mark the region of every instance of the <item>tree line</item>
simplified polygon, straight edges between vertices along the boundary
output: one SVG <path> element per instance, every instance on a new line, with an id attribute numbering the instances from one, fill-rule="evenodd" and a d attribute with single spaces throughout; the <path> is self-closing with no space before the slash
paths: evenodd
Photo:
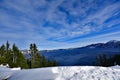
<path id="1" fill-rule="evenodd" d="M 116 54 L 113 56 L 108 56 L 105 54 L 100 54 L 102 55 L 98 55 L 96 58 L 95 65 L 98 66 L 102 66 L 107 67 L 116 65 L 120 65 L 120 54 Z"/>
<path id="2" fill-rule="evenodd" d="M 8 41 L 7 40 L 6 44 L 1 45 L 0 48 L 0 64 L 9 64 L 10 67 L 14 67 L 29 68 L 36 68 L 45 67 L 56 66 L 58 65 L 57 61 L 53 61 L 46 59 L 46 58 L 45 56 L 40 54 L 38 49 L 37 48 L 36 44 L 34 43 L 35 44 L 30 44 L 30 51 L 29 49 L 30 53 L 30 59 L 25 58 L 25 57 L 16 45 L 15 43 L 13 44 L 11 48 L 10 49 L 10 45 Z"/>

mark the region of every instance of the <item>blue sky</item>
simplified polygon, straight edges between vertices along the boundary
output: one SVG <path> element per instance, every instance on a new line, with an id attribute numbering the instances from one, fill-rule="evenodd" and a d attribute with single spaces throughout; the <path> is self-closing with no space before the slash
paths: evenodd
<path id="1" fill-rule="evenodd" d="M 20 49 L 28 49 L 30 43 L 36 43 L 38 47 L 40 50 L 47 49 L 48 49 L 70 48 L 84 46 L 88 44 L 100 42 L 106 42 L 110 40 L 120 40 L 120 0 L 0 0 L 0 44 L 1 46 L 4 42 L 5 44 L 8 39 L 10 43 L 16 43 Z"/>

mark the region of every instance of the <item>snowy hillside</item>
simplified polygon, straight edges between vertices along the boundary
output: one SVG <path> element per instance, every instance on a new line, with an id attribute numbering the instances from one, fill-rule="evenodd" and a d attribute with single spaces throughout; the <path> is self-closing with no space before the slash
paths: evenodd
<path id="1" fill-rule="evenodd" d="M 9 79 L 7 80 L 120 80 L 120 66 L 111 67 L 105 68 L 107 67 L 102 67 L 86 66 L 72 66 L 68 67 L 59 67 L 43 68 L 34 69 L 22 70 L 13 70 L 9 68 L 4 68 L 0 67 L 0 80 L 7 78 Z"/>

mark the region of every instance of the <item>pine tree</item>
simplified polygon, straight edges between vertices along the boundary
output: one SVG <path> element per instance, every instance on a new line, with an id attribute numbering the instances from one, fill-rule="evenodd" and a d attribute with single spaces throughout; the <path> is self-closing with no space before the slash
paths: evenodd
<path id="1" fill-rule="evenodd" d="M 6 47 L 6 54 L 10 53 L 9 52 L 9 49 L 10 45 L 8 41 L 7 40 Z"/>
<path id="2" fill-rule="evenodd" d="M 13 62 L 12 60 L 13 63 L 17 63 L 17 57 L 18 59 L 17 53 L 18 55 L 19 51 L 15 44 L 13 44 L 12 50 L 13 60 L 12 58 Z"/>
<path id="3" fill-rule="evenodd" d="M 120 54 L 116 54 L 115 56 L 114 54 L 114 63 L 116 63 L 116 65 L 120 65 Z"/>
<path id="4" fill-rule="evenodd" d="M 15 44 L 13 44 L 12 51 L 12 61 L 11 66 L 14 67 L 18 67 L 16 66 L 23 68 L 28 68 L 27 60 L 25 58 L 21 52 Z"/>
<path id="5" fill-rule="evenodd" d="M 7 62 L 9 65 L 12 64 L 12 50 L 11 52 L 9 41 L 7 41 L 6 44 L 5 48 L 6 46 L 6 50 L 5 53 L 6 51 L 5 55 Z"/>
<path id="6" fill-rule="evenodd" d="M 42 67 L 41 66 L 40 61 L 40 57 L 38 53 L 37 52 L 34 56 L 35 60 L 34 58 L 34 63 L 33 67 L 36 68 Z"/>
<path id="7" fill-rule="evenodd" d="M 39 55 L 37 47 L 35 43 L 34 44 L 30 44 L 31 59 L 30 58 L 31 62 L 31 68 L 37 68 L 41 66 L 40 61 L 40 55 Z"/>
<path id="8" fill-rule="evenodd" d="M 42 67 L 47 67 L 47 62 L 45 56 L 43 56 L 45 55 L 41 56 L 41 61 Z"/>
<path id="9" fill-rule="evenodd" d="M 107 58 L 105 54 L 102 54 L 96 57 L 96 64 L 99 66 L 108 66 L 106 65 L 107 63 Z"/>
<path id="10" fill-rule="evenodd" d="M 57 61 L 53 61 L 53 66 L 58 66 L 58 62 Z"/>
<path id="11" fill-rule="evenodd" d="M 27 60 L 25 58 L 21 52 L 19 51 L 17 55 L 18 59 L 17 57 L 17 62 L 18 66 L 20 66 L 22 68 L 28 68 Z"/>
<path id="12" fill-rule="evenodd" d="M 47 67 L 51 67 L 53 65 L 52 61 L 48 60 L 47 63 Z"/>
<path id="13" fill-rule="evenodd" d="M 6 63 L 5 50 L 5 48 L 4 43 L 0 48 L 0 64 Z"/>
<path id="14" fill-rule="evenodd" d="M 3 44 L 0 48 L 0 57 L 5 56 L 5 45 Z"/>
<path id="15" fill-rule="evenodd" d="M 30 57 L 31 55 L 30 61 L 30 65 L 31 63 L 30 67 L 33 68 L 34 58 L 33 45 L 34 44 L 30 44 L 30 54 L 31 52 Z"/>
<path id="16" fill-rule="evenodd" d="M 97 66 L 101 66 L 108 67 L 109 66 L 120 65 L 120 54 L 114 54 L 116 55 L 109 57 L 111 56 L 107 56 L 104 54 L 100 54 L 102 55 L 97 56 L 96 63 Z"/>

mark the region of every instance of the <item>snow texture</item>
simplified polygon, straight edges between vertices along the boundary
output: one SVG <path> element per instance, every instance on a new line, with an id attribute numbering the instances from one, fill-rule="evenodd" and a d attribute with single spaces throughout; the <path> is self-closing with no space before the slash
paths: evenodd
<path id="1" fill-rule="evenodd" d="M 68 66 L 66 67 L 55 67 L 45 68 L 29 69 L 20 70 L 18 69 L 19 70 L 15 69 L 7 68 L 0 67 L 0 80 L 6 79 L 7 78 L 9 80 L 120 80 L 120 66 L 106 67 L 102 67 L 86 66 Z"/>

